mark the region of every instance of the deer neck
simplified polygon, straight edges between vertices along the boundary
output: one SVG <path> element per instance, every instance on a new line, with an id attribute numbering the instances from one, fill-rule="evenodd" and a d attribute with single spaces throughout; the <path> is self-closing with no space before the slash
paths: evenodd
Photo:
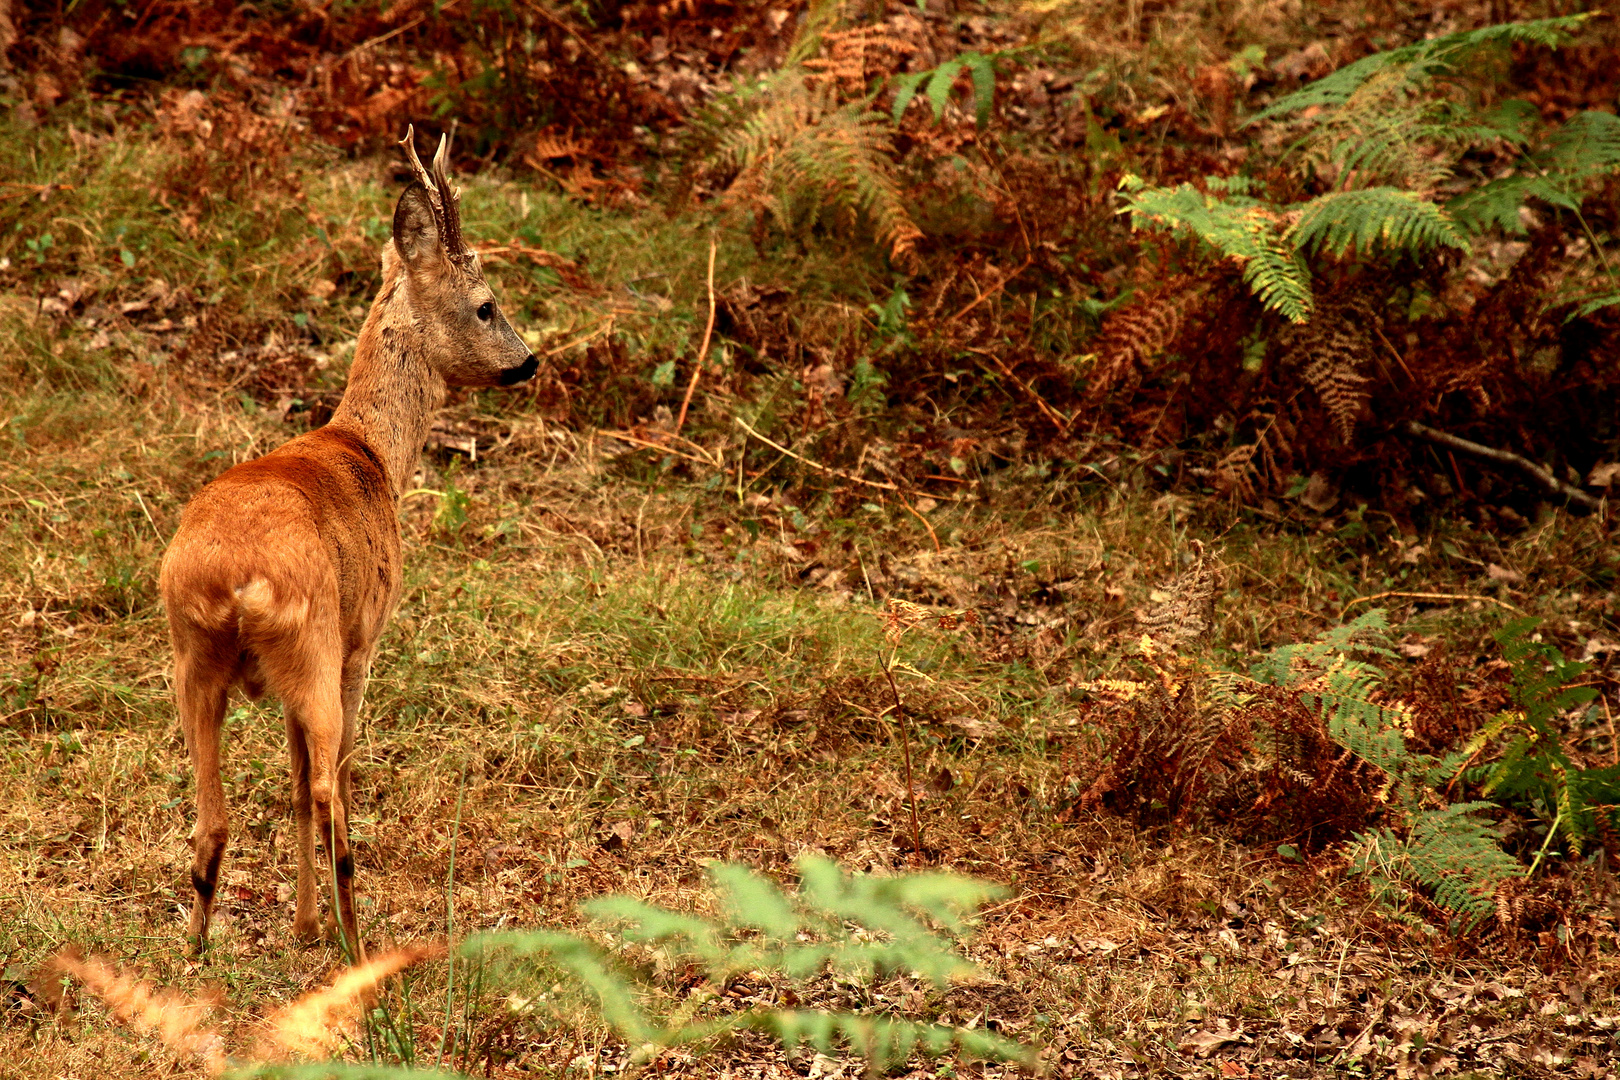
<path id="1" fill-rule="evenodd" d="M 446 387 L 443 379 L 428 363 L 406 299 L 407 291 L 398 280 L 387 283 L 375 301 L 360 334 L 345 393 L 329 424 L 355 432 L 379 455 L 397 495 L 403 495 L 415 473 L 434 413 L 443 403 Z"/>

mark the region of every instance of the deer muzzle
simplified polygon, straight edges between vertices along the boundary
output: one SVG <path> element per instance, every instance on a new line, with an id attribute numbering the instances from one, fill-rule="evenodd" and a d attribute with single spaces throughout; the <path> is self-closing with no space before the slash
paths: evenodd
<path id="1" fill-rule="evenodd" d="M 504 386 L 512 386 L 526 381 L 533 377 L 539 365 L 536 356 L 531 353 L 522 364 L 503 370 L 499 378 L 500 384 Z"/>

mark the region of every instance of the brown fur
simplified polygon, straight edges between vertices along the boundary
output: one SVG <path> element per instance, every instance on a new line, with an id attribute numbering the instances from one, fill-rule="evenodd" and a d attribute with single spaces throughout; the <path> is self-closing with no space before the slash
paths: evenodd
<path id="1" fill-rule="evenodd" d="M 325 844 L 336 880 L 336 921 L 346 945 L 362 956 L 352 894 L 353 860 L 349 850 L 350 772 L 359 709 L 375 646 L 400 597 L 401 537 L 396 510 L 447 385 L 507 386 L 533 375 L 536 360 L 500 314 L 473 254 L 445 247 L 443 237 L 459 238 L 453 193 L 428 191 L 425 177 L 402 194 L 383 259 L 384 283 L 360 334 L 346 395 L 329 423 L 253 461 L 235 466 L 202 489 L 187 506 L 159 574 L 174 649 L 177 705 L 198 782 L 190 937 L 203 949 L 228 832 L 220 769 L 220 733 L 228 692 L 237 683 L 254 699 L 269 691 L 282 701 L 289 742 L 298 864 L 295 934 L 308 941 L 318 935 L 314 854 L 317 837 Z"/>

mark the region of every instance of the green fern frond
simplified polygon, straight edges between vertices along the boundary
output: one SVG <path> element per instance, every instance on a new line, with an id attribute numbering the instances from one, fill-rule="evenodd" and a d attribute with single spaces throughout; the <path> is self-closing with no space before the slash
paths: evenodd
<path id="1" fill-rule="evenodd" d="M 1477 752 L 1504 736 L 1509 740 L 1487 773 L 1482 792 L 1554 817 L 1548 828 L 1561 832 L 1571 853 L 1578 854 L 1584 841 L 1598 833 L 1599 814 L 1612 823 L 1612 807 L 1620 802 L 1620 767 L 1581 769 L 1565 750 L 1558 714 L 1584 706 L 1598 696 L 1596 688 L 1574 684 L 1590 665 L 1565 659 L 1556 647 L 1533 639 L 1540 620 L 1525 617 L 1509 623 L 1494 635 L 1511 667 L 1515 708 L 1496 715 L 1469 745 Z"/>
<path id="2" fill-rule="evenodd" d="M 488 955 L 512 957 L 515 966 L 539 968 L 544 980 L 569 979 L 584 991 L 598 1015 L 630 1043 L 640 1044 L 656 1040 L 665 1033 L 643 1006 L 644 989 L 600 947 L 573 934 L 550 931 L 494 931 L 477 934 L 465 940 L 458 951 L 468 959 Z"/>
<path id="3" fill-rule="evenodd" d="M 1548 167 L 1562 173 L 1572 181 L 1577 183 L 1620 167 L 1620 116 L 1602 111 L 1584 111 L 1571 118 L 1550 136 L 1544 160 Z"/>
<path id="4" fill-rule="evenodd" d="M 1530 726 L 1540 733 L 1551 736 L 1556 734 L 1549 725 L 1551 718 L 1561 711 L 1592 701 L 1599 693 L 1594 687 L 1574 685 L 1574 681 L 1591 667 L 1590 663 L 1567 660 L 1554 645 L 1534 640 L 1533 634 L 1541 622 L 1536 617 L 1513 620 L 1493 635 L 1501 647 L 1503 659 L 1511 665 L 1515 700 Z"/>
<path id="5" fill-rule="evenodd" d="M 1460 151 L 1477 141 L 1494 141 L 1496 129 L 1478 120 L 1473 111 L 1446 98 L 1422 92 L 1421 84 L 1409 78 L 1409 65 L 1392 65 L 1368 80 L 1340 106 L 1314 115 L 1302 144 L 1306 160 L 1312 163 L 1319 174 L 1326 172 L 1336 188 L 1351 189 L 1391 186 L 1430 194 L 1449 179 Z"/>
<path id="6" fill-rule="evenodd" d="M 1501 839 L 1492 823 L 1476 816 L 1480 810 L 1494 808 L 1491 803 L 1458 803 L 1419 817 L 1413 824 L 1407 844 L 1412 877 L 1433 892 L 1436 902 L 1459 915 L 1466 931 L 1495 913 L 1494 892 L 1503 881 L 1524 875 L 1524 866 L 1501 849 Z"/>
<path id="7" fill-rule="evenodd" d="M 1336 662 L 1355 653 L 1391 657 L 1396 655 L 1389 645 L 1389 626 L 1387 614 L 1380 608 L 1372 608 L 1347 624 L 1329 628 L 1313 640 L 1279 647 L 1264 655 L 1251 669 L 1251 676 L 1256 682 L 1283 687 L 1322 674 Z"/>
<path id="8" fill-rule="evenodd" d="M 1611 292 L 1587 300 L 1576 307 L 1566 318 L 1566 322 L 1579 318 L 1587 317 L 1600 310 L 1620 304 L 1620 292 Z"/>
<path id="9" fill-rule="evenodd" d="M 1245 282 L 1266 307 L 1297 323 L 1306 321 L 1313 306 L 1308 271 L 1294 249 L 1280 236 L 1280 216 L 1264 202 L 1235 194 L 1224 199 L 1208 195 L 1185 183 L 1175 188 L 1128 188 L 1124 203 L 1132 216 L 1133 228 L 1164 228 L 1176 235 L 1194 235 L 1241 265 Z"/>
<path id="10" fill-rule="evenodd" d="M 1456 930 L 1467 932 L 1495 913 L 1494 894 L 1502 882 L 1524 875 L 1524 867 L 1502 849 L 1494 824 L 1476 815 L 1495 806 L 1487 802 L 1465 802 L 1420 814 L 1414 819 L 1404 840 L 1387 828 L 1354 837 L 1350 853 L 1351 874 L 1367 877 L 1377 889 L 1383 879 L 1401 880 L 1429 891 L 1438 905 L 1456 914 Z"/>
<path id="11" fill-rule="evenodd" d="M 797 1010 L 773 1010 L 747 1013 L 741 1025 L 776 1036 L 788 1050 L 805 1043 L 829 1055 L 845 1046 L 879 1067 L 903 1063 L 915 1049 L 921 1049 L 930 1057 L 938 1057 L 954 1048 L 969 1057 L 984 1060 L 1030 1061 L 1028 1049 L 991 1032 L 844 1013 Z"/>
<path id="12" fill-rule="evenodd" d="M 1400 253 L 1413 253 L 1444 245 L 1466 250 L 1469 244 L 1445 210 L 1412 191 L 1384 187 L 1332 193 L 1304 203 L 1298 220 L 1286 236 L 1301 248 L 1320 248 L 1340 256 L 1353 249 L 1364 254 L 1380 249 Z"/>
<path id="13" fill-rule="evenodd" d="M 1450 70 L 1470 54 L 1486 47 L 1514 43 L 1536 44 L 1552 48 L 1561 47 L 1580 31 L 1590 15 L 1584 14 L 1501 24 L 1448 35 L 1364 57 L 1276 101 L 1247 121 L 1253 123 L 1301 112 L 1312 107 L 1331 108 L 1344 104 L 1366 81 L 1393 65 L 1407 65 L 1412 79 L 1423 79 Z"/>
<path id="14" fill-rule="evenodd" d="M 1447 203 L 1446 210 L 1460 226 L 1475 234 L 1483 233 L 1494 227 L 1510 234 L 1522 235 L 1527 231 L 1519 210 L 1528 199 L 1534 197 L 1555 205 L 1567 203 L 1567 196 L 1556 184 L 1542 176 L 1520 175 L 1489 181 Z"/>
<path id="15" fill-rule="evenodd" d="M 1530 157 L 1524 170 L 1517 174 L 1492 180 L 1452 200 L 1448 208 L 1463 226 L 1476 233 L 1495 227 L 1512 234 L 1523 234 L 1526 230 L 1519 213 L 1521 206 L 1532 197 L 1557 208 L 1578 212 L 1590 182 L 1620 169 L 1620 117 L 1604 112 L 1588 111 L 1578 114 L 1548 135 L 1544 149 Z M 1584 304 L 1573 318 L 1607 305 L 1599 304 L 1586 311 Z"/>
<path id="16" fill-rule="evenodd" d="M 966 928 L 966 917 L 1001 890 L 998 886 L 943 872 L 880 877 L 846 873 L 828 859 L 804 858 L 797 863 L 801 886 L 792 894 L 747 868 L 723 864 L 711 867 L 711 882 L 723 918 L 711 920 L 620 896 L 592 899 L 581 910 L 616 927 L 625 941 L 658 949 L 664 956 L 696 961 L 716 986 L 740 971 L 763 971 L 801 980 L 829 970 L 868 979 L 881 972 L 914 972 L 941 988 L 977 969 L 957 952 L 948 933 Z M 464 956 L 494 954 L 507 968 L 529 968 L 548 989 L 535 1007 L 565 1015 L 594 1012 L 637 1050 L 631 1060 L 643 1062 L 660 1048 L 696 1043 L 742 1027 L 770 1033 L 791 1046 L 804 1041 L 828 1053 L 842 1046 L 865 1056 L 876 1067 L 903 1060 L 916 1048 L 935 1055 L 954 1050 L 976 1057 L 1028 1061 L 1028 1049 L 991 1033 L 850 1012 L 798 1011 L 756 1008 L 696 1021 L 694 1011 L 708 999 L 697 997 L 661 1016 L 656 1008 L 661 988 L 600 946 L 577 935 L 549 932 L 491 932 L 471 937 L 459 950 Z"/>
<path id="17" fill-rule="evenodd" d="M 899 75 L 894 79 L 895 96 L 891 109 L 892 120 L 898 124 L 907 108 L 921 90 L 932 107 L 935 119 L 941 119 L 959 73 L 966 69 L 970 74 L 974 91 L 976 127 L 984 128 L 988 123 L 992 112 L 995 81 L 994 57 L 969 50 L 932 69 Z"/>
<path id="18" fill-rule="evenodd" d="M 802 16 L 798 30 L 783 60 L 783 69 L 793 67 L 815 56 L 821 46 L 824 34 L 838 24 L 843 14 L 843 0 L 811 0 Z"/>

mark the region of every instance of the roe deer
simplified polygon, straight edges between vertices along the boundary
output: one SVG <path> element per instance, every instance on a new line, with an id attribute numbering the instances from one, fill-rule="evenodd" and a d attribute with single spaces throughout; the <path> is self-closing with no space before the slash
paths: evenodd
<path id="1" fill-rule="evenodd" d="M 334 880 L 332 922 L 343 945 L 363 957 L 353 903 L 353 861 L 349 850 L 350 772 L 358 712 L 378 636 L 394 611 L 401 592 L 401 532 L 396 512 L 447 386 L 509 386 L 531 378 L 538 361 L 504 318 L 460 229 L 458 198 L 446 175 L 448 140 L 442 137 L 430 175 L 417 156 L 410 129 L 403 140 L 415 177 L 396 203 L 392 239 L 382 250 L 382 285 L 361 330 L 343 399 L 328 424 L 219 476 L 191 498 L 162 563 L 160 583 L 174 650 L 177 706 L 198 786 L 189 934 L 198 952 L 204 950 L 228 829 L 220 771 L 220 736 L 228 691 L 239 682 L 254 701 L 267 691 L 281 700 L 289 744 L 297 836 L 296 935 L 307 942 L 319 936 L 314 860 L 316 835 L 323 839 Z"/>

